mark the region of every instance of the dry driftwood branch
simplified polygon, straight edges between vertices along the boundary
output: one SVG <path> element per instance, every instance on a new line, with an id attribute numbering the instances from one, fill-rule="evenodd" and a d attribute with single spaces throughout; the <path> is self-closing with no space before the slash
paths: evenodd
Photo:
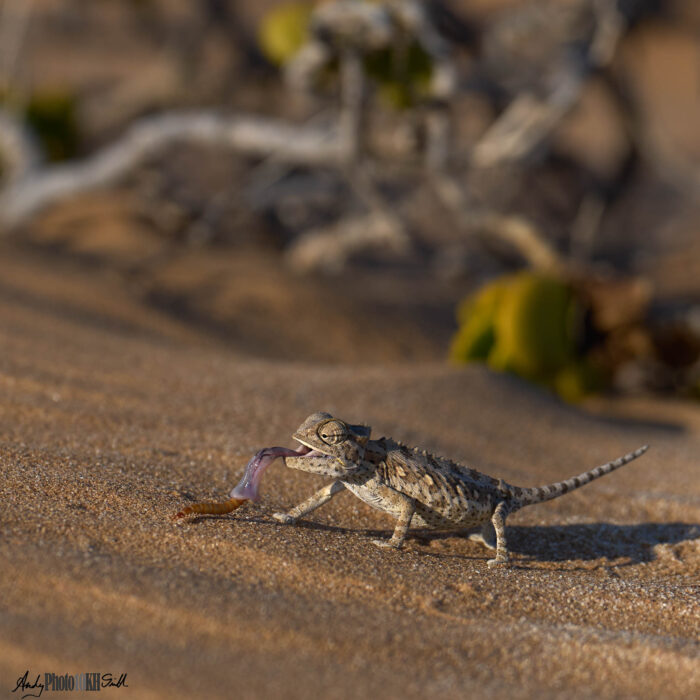
<path id="1" fill-rule="evenodd" d="M 307 232 L 295 241 L 287 251 L 287 261 L 294 270 L 308 271 L 339 272 L 351 258 L 359 253 L 376 252 L 390 252 L 399 257 L 408 254 L 413 247 L 408 227 L 403 218 L 386 199 L 375 182 L 368 164 L 350 163 L 342 172 L 356 194 L 368 210 L 367 214 L 346 217 L 328 226 L 319 227 Z"/>
<path id="2" fill-rule="evenodd" d="M 492 167 L 507 163 L 519 162 L 527 158 L 549 138 L 555 129 L 578 102 L 581 92 L 591 72 L 606 67 L 611 61 L 626 28 L 625 22 L 615 0 L 592 0 L 595 28 L 586 52 L 577 60 L 563 61 L 556 73 L 549 93 L 543 97 L 524 91 L 518 94 L 472 149 L 471 164 L 477 167 Z"/>
<path id="3" fill-rule="evenodd" d="M 557 274 L 566 274 L 569 266 L 562 256 L 554 249 L 533 224 L 523 217 L 486 210 L 471 203 L 461 185 L 452 177 L 446 174 L 432 174 L 431 183 L 440 200 L 452 211 L 458 223 L 470 233 L 480 233 L 500 238 L 518 251 L 533 268 Z"/>
<path id="4" fill-rule="evenodd" d="M 169 113 L 136 122 L 123 137 L 81 161 L 41 168 L 30 138 L 13 120 L 0 118 L 0 147 L 12 178 L 0 192 L 0 227 L 9 228 L 18 224 L 42 208 L 60 199 L 109 184 L 148 156 L 174 141 L 185 140 L 234 148 L 244 153 L 271 158 L 277 161 L 312 166 L 341 166 L 362 161 L 362 137 L 365 112 L 365 80 L 361 59 L 362 51 L 389 45 L 400 31 L 408 31 L 417 37 L 436 61 L 434 86 L 437 97 L 444 98 L 453 90 L 455 82 L 450 62 L 448 45 L 432 27 L 420 2 L 389 2 L 378 5 L 341 1 L 321 5 L 314 14 L 314 25 L 325 30 L 331 27 L 339 36 L 342 82 L 342 101 L 339 123 L 322 128 L 290 125 L 283 122 L 243 116 L 222 116 L 211 112 Z M 444 119 L 436 119 L 435 133 L 440 146 L 432 151 L 432 161 L 442 161 L 449 150 L 446 145 L 447 131 Z M 312 63 L 316 68 L 329 54 L 323 49 Z M 318 48 L 325 43 L 314 37 L 308 46 Z"/>
<path id="5" fill-rule="evenodd" d="M 481 231 L 500 238 L 511 245 L 523 255 L 533 268 L 557 274 L 565 274 L 568 267 L 564 260 L 550 245 L 535 226 L 524 217 L 493 212 L 481 212 L 472 216 L 474 226 Z"/>
<path id="6" fill-rule="evenodd" d="M 288 260 L 295 269 L 340 270 L 351 256 L 361 251 L 388 250 L 403 255 L 412 247 L 407 225 L 386 201 L 370 175 L 363 142 L 367 106 L 367 82 L 362 61 L 364 54 L 397 45 L 408 37 L 418 41 L 434 62 L 429 93 L 434 102 L 427 119 L 426 163 L 431 170 L 441 171 L 445 166 L 450 154 L 451 133 L 448 106 L 457 86 L 456 71 L 452 58 L 452 47 L 433 26 L 423 4 L 412 0 L 390 0 L 380 3 L 361 3 L 345 0 L 318 5 L 312 16 L 310 40 L 287 66 L 287 77 L 293 87 L 309 90 L 320 71 L 336 57 L 340 62 L 341 98 L 340 130 L 350 158 L 344 174 L 369 211 L 366 216 L 350 218 L 310 232 L 299 239 L 289 250 Z"/>
<path id="7" fill-rule="evenodd" d="M 390 251 L 396 254 L 405 254 L 409 248 L 409 244 L 402 231 L 396 228 L 396 223 L 393 219 L 385 217 L 381 212 L 372 212 L 366 215 L 346 218 L 329 227 L 312 230 L 301 236 L 287 252 L 287 261 L 293 269 L 304 271 L 320 270 L 328 272 L 336 272 L 342 269 L 348 259 L 360 252 L 377 251 Z"/>
<path id="8" fill-rule="evenodd" d="M 565 99 L 543 101 L 531 94 L 524 94 L 517 96 L 473 148 L 471 161 L 474 166 L 482 168 L 494 167 L 504 163 L 521 161 L 526 158 L 546 140 L 575 102 L 571 93 L 560 96 Z"/>
<path id="9" fill-rule="evenodd" d="M 596 28 L 588 54 L 591 65 L 598 67 L 603 67 L 609 65 L 613 58 L 619 42 L 627 27 L 626 22 L 617 2 L 609 0 L 593 0 L 593 9 L 596 16 Z"/>
<path id="10" fill-rule="evenodd" d="M 258 156 L 273 156 L 278 160 L 312 166 L 340 164 L 347 159 L 347 147 L 334 127 L 323 128 L 291 125 L 285 122 L 249 116 L 224 116 L 208 111 L 195 112 L 174 112 L 137 121 L 121 138 L 81 161 L 43 168 L 36 168 L 36 161 L 25 158 L 21 179 L 14 178 L 0 193 L 0 226 L 10 227 L 18 224 L 42 208 L 60 199 L 100 187 L 114 181 L 135 165 L 153 153 L 174 142 L 184 140 L 236 149 L 243 153 Z M 0 121 L 0 146 L 16 137 L 17 131 Z M 25 139 L 23 152 L 26 157 L 29 153 Z"/>
<path id="11" fill-rule="evenodd" d="M 353 0 L 338 0 L 320 5 L 314 10 L 311 21 L 311 37 L 286 67 L 286 76 L 291 87 L 310 91 L 321 71 L 338 57 L 341 63 L 341 89 L 344 106 L 343 115 L 346 127 L 355 127 L 349 134 L 358 145 L 357 153 L 361 148 L 359 139 L 366 109 L 366 99 L 358 97 L 358 85 L 366 93 L 362 56 L 374 51 L 394 47 L 405 42 L 407 38 L 417 41 L 432 60 L 431 78 L 428 92 L 432 103 L 426 122 L 427 130 L 426 161 L 429 168 L 440 169 L 445 167 L 451 151 L 451 133 L 449 113 L 449 100 L 454 96 L 458 82 L 451 44 L 436 29 L 423 3 L 412 0 L 387 0 L 375 3 L 357 2 Z"/>
<path id="12" fill-rule="evenodd" d="M 379 246 L 405 251 L 409 240 L 406 228 L 367 177 L 362 145 L 366 86 L 361 58 L 364 52 L 387 46 L 407 35 L 416 39 L 434 61 L 430 91 L 436 104 L 428 119 L 427 162 L 436 190 L 467 228 L 491 233 L 513 244 L 535 268 L 564 269 L 562 259 L 531 224 L 520 218 L 474 208 L 455 180 L 444 172 L 452 144 L 447 106 L 456 89 L 456 72 L 449 44 L 434 27 L 422 4 L 413 0 L 389 0 L 376 4 L 339 1 L 320 5 L 314 13 L 312 37 L 287 70 L 297 86 L 311 84 L 313 75 L 335 56 L 341 59 L 341 105 L 339 121 L 321 126 L 295 126 L 279 121 L 243 116 L 224 116 L 211 112 L 170 113 L 136 122 L 122 138 L 82 161 L 41 169 L 28 137 L 14 124 L 0 118 L 0 149 L 14 177 L 0 193 L 0 226 L 12 227 L 55 200 L 109 184 L 146 157 L 174 141 L 185 140 L 227 147 L 277 162 L 341 168 L 369 209 L 369 216 L 307 235 L 290 255 L 303 266 L 336 265 L 361 248 L 372 248 L 375 235 Z M 544 98 L 521 92 L 472 151 L 471 166 L 484 167 L 525 158 L 544 141 L 576 102 L 591 67 L 608 62 L 622 32 L 612 0 L 597 0 L 599 30 L 584 61 L 563 65 L 549 94 Z"/>

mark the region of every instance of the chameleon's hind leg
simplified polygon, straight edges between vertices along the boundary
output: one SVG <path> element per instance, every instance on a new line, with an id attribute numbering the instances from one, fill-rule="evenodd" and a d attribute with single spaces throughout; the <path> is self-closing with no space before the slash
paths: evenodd
<path id="1" fill-rule="evenodd" d="M 392 536 L 390 540 L 373 540 L 373 544 L 381 548 L 393 548 L 400 549 L 403 544 L 412 519 L 415 512 L 415 501 L 409 497 L 403 496 L 401 503 L 401 510 Z"/>
<path id="2" fill-rule="evenodd" d="M 493 525 L 490 521 L 483 524 L 479 532 L 469 534 L 468 539 L 479 543 L 492 550 L 497 550 L 497 536 Z"/>
<path id="3" fill-rule="evenodd" d="M 506 503 L 502 500 L 496 507 L 491 519 L 496 535 L 496 557 L 487 561 L 489 568 L 507 564 L 509 559 L 505 531 L 505 521 L 508 514 Z"/>
<path id="4" fill-rule="evenodd" d="M 282 523 L 289 524 L 293 524 L 298 519 L 310 513 L 330 501 L 334 496 L 345 488 L 344 484 L 340 481 L 336 480 L 318 491 L 310 497 L 292 509 L 287 513 L 279 512 L 272 515 L 274 519 Z"/>

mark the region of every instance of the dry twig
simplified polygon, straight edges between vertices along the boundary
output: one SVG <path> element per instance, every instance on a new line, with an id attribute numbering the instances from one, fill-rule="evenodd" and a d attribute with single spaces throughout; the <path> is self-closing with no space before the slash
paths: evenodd
<path id="1" fill-rule="evenodd" d="M 83 160 L 44 168 L 37 168 L 27 139 L 21 140 L 12 124 L 0 122 L 0 143 L 7 141 L 19 144 L 20 177 L 16 176 L 0 193 L 0 224 L 6 228 L 17 225 L 42 208 L 58 200 L 100 187 L 113 182 L 144 159 L 168 145 L 181 140 L 236 149 L 242 153 L 257 156 L 274 155 L 275 159 L 310 166 L 339 164 L 347 160 L 345 147 L 335 128 L 295 126 L 281 121 L 244 116 L 224 116 L 208 111 L 195 112 L 172 112 L 138 121 L 118 140 Z"/>

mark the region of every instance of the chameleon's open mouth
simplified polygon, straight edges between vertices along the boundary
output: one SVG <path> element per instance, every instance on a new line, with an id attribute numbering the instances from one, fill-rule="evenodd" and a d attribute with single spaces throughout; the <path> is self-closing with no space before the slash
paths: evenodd
<path id="1" fill-rule="evenodd" d="M 302 470 L 305 468 L 292 464 L 287 464 L 287 458 L 299 459 L 303 460 L 309 458 L 322 458 L 330 460 L 336 459 L 333 455 L 329 453 L 307 444 L 294 434 L 292 438 L 301 444 L 297 451 L 291 454 L 285 455 L 285 465 L 294 468 L 301 468 Z"/>
<path id="2" fill-rule="evenodd" d="M 293 436 L 293 440 L 294 439 L 301 444 L 297 451 L 293 454 L 285 455 L 285 457 L 293 456 L 294 457 L 329 457 L 330 455 L 308 445 L 298 438 Z"/>
<path id="3" fill-rule="evenodd" d="M 242 478 L 230 493 L 230 497 L 243 500 L 259 501 L 259 487 L 263 474 L 272 462 L 279 457 L 301 457 L 326 456 L 303 443 L 297 450 L 280 447 L 264 448 L 254 455 L 247 465 Z"/>

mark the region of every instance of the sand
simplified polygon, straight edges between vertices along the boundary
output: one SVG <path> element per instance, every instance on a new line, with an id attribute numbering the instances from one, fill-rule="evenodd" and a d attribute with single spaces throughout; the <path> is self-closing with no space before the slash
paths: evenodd
<path id="1" fill-rule="evenodd" d="M 700 427 L 695 406 L 650 400 L 624 413 L 606 403 L 597 415 L 564 404 L 518 380 L 473 367 L 457 369 L 436 361 L 350 365 L 255 358 L 137 301 L 116 278 L 3 248 L 0 260 L 0 692 L 8 698 L 22 673 L 127 673 L 127 687 L 108 690 L 109 697 L 334 698 L 374 697 L 597 698 L 687 698 L 700 696 Z M 274 523 L 270 513 L 292 506 L 319 486 L 321 479 L 274 464 L 263 481 L 262 500 L 225 517 L 206 517 L 176 526 L 169 517 L 188 502 L 225 498 L 252 454 L 265 445 L 292 445 L 290 433 L 311 412 L 324 409 L 353 422 L 370 422 L 375 432 L 449 456 L 515 484 L 537 485 L 572 475 L 650 442 L 648 455 L 578 492 L 516 514 L 508 523 L 514 566 L 508 570 L 487 570 L 488 551 L 457 533 L 416 534 L 402 552 L 379 551 L 369 539 L 391 534 L 392 521 L 345 493 L 295 527 Z"/>

